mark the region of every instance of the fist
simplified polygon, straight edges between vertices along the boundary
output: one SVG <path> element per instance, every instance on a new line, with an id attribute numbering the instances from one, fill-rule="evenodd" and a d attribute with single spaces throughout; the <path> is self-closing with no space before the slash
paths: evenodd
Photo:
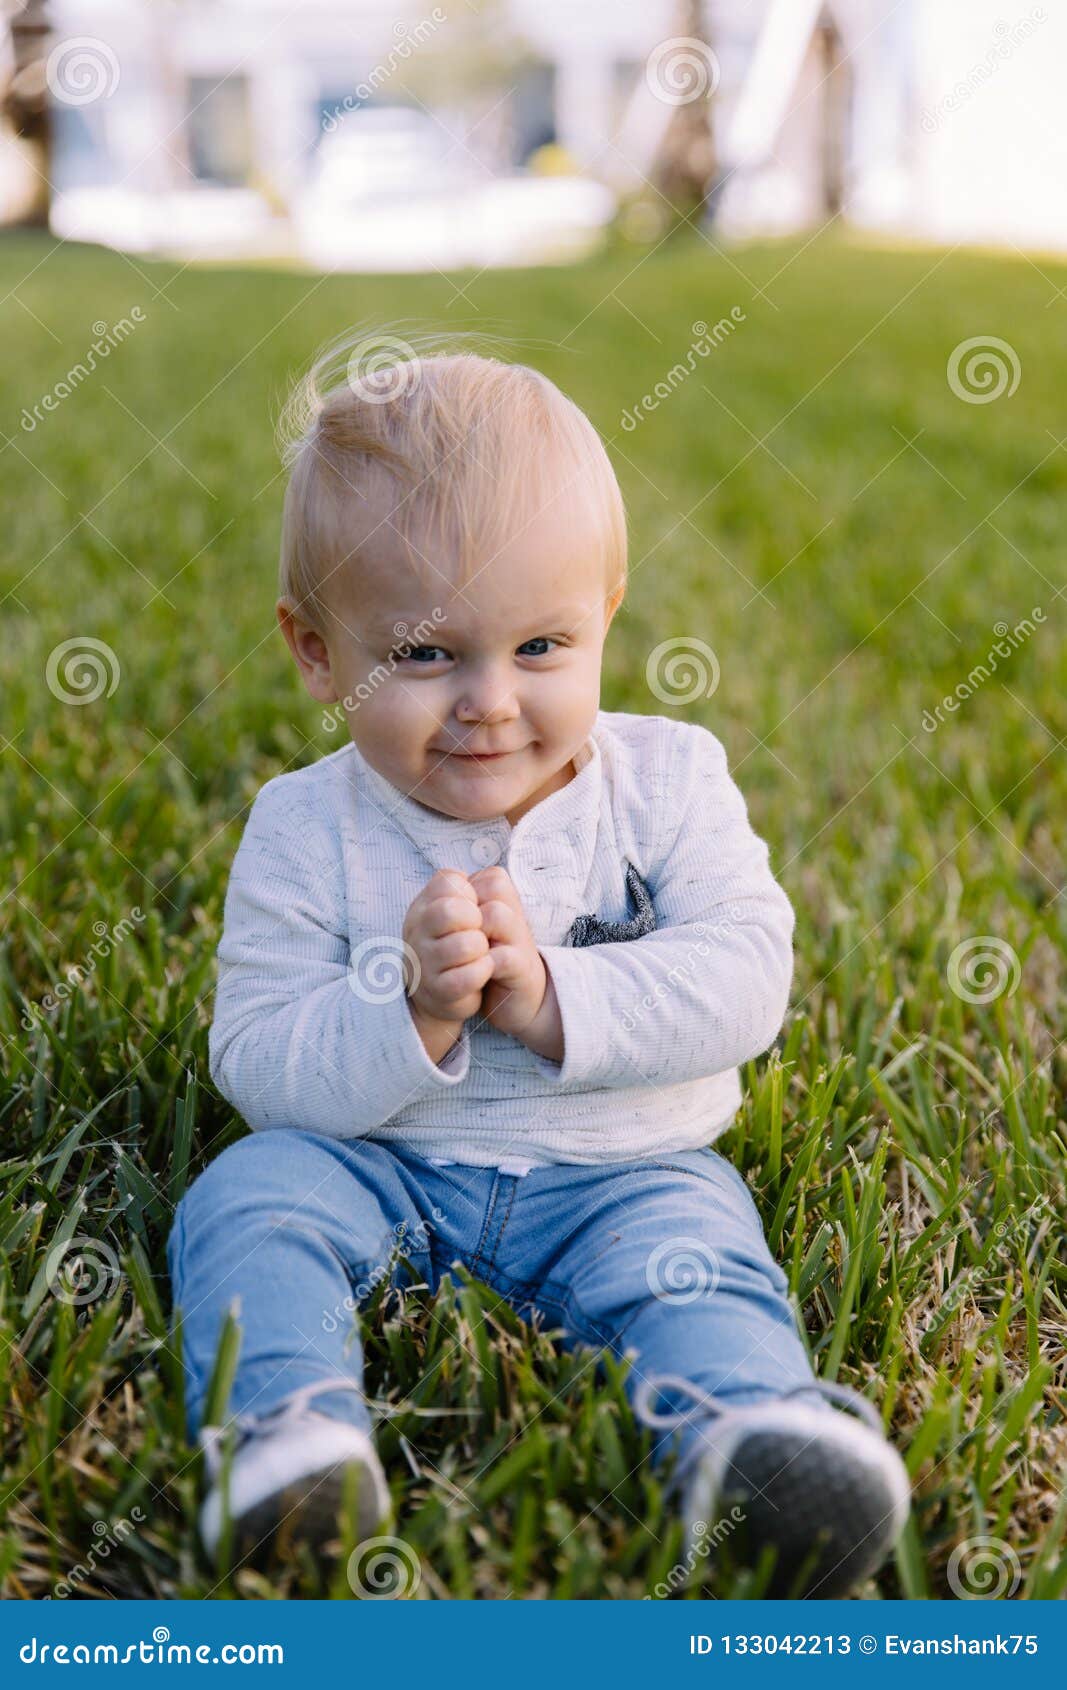
<path id="1" fill-rule="evenodd" d="M 499 1030 L 521 1038 L 537 1017 L 546 996 L 547 970 L 529 929 L 518 892 L 505 868 L 494 864 L 475 873 L 469 880 L 480 914 L 482 934 L 487 943 L 490 971 L 482 997 L 481 1015 Z"/>
<path id="2" fill-rule="evenodd" d="M 469 878 L 459 869 L 438 870 L 409 906 L 403 923 L 402 938 L 410 953 L 404 959 L 409 972 L 408 991 L 414 1019 L 446 1024 L 458 1038 L 463 1022 L 481 1010 L 483 989 L 494 968 L 489 941 L 484 932 L 478 896 Z"/>

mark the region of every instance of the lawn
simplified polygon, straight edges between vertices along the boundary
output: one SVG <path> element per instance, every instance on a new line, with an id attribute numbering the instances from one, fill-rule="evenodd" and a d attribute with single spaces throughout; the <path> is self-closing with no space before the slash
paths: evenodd
<path id="1" fill-rule="evenodd" d="M 206 1035 L 226 879 L 250 801 L 265 780 L 338 747 L 302 686 L 273 619 L 282 480 L 271 432 L 285 390 L 321 341 L 358 319 L 478 331 L 488 349 L 536 363 L 584 405 L 610 444 L 631 517 L 631 585 L 605 651 L 604 707 L 681 714 L 716 731 L 798 915 L 791 1012 L 773 1050 L 746 1069 L 746 1105 L 720 1147 L 744 1170 L 790 1278 L 818 1370 L 868 1392 L 906 1455 L 917 1503 L 901 1549 L 863 1596 L 1065 1595 L 1065 1024 L 1067 647 L 1063 634 L 1067 269 L 1049 262 L 937 251 L 870 250 L 829 237 L 715 254 L 705 243 L 612 252 L 576 268 L 455 278 L 340 278 L 169 266 L 26 237 L 1 242 L 4 440 L 0 975 L 0 1335 L 3 1447 L 0 1571 L 10 1597 L 352 1596 L 345 1568 L 284 1545 L 270 1569 L 218 1579 L 193 1536 L 201 1458 L 184 1441 L 180 1361 L 167 1341 L 170 1301 L 163 1249 L 173 1207 L 196 1172 L 246 1129 L 209 1082 Z M 614 1370 L 603 1382 L 461 1275 L 440 1293 L 380 1291 L 366 1316 L 369 1374 L 401 1537 L 420 1568 L 419 1596 L 645 1597 L 681 1562 L 681 1542 Z M 684 675 L 666 704 L 646 683 L 648 653 L 670 638 L 712 647 L 722 678 L 709 696 Z M 1020 375 L 1016 392 L 969 391 L 947 369 L 960 342 L 993 334 Z M 687 1595 L 758 1595 L 760 1580 L 712 1555 L 698 1565 Z M 122 318 L 107 357 L 66 395 L 55 384 Z M 700 324 L 723 324 L 709 352 L 687 359 Z M 96 641 L 79 676 L 58 646 Z"/>

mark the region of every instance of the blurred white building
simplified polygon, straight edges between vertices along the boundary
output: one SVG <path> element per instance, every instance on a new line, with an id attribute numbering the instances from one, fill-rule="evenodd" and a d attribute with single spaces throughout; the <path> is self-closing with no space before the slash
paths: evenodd
<path id="1" fill-rule="evenodd" d="M 480 39 L 469 8 L 452 0 L 403 8 L 389 0 L 56 0 L 52 3 L 57 42 L 49 74 L 55 120 L 53 226 L 62 235 L 187 256 L 277 255 L 328 267 L 410 269 L 571 258 L 597 241 L 620 196 L 647 190 L 659 148 L 679 102 L 710 96 L 721 182 L 714 197 L 715 231 L 725 238 L 792 233 L 838 214 L 855 225 L 901 237 L 1067 250 L 1067 106 L 1058 86 L 1067 57 L 1066 0 L 707 0 L 710 56 L 678 38 L 681 9 L 674 0 L 498 0 Z M 0 149 L 0 200 L 15 154 Z"/>

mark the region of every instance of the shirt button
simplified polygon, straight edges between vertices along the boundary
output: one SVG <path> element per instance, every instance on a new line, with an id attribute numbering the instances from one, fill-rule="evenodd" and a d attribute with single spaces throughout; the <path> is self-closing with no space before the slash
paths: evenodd
<path id="1" fill-rule="evenodd" d="M 488 834 L 483 834 L 474 839 L 469 848 L 471 859 L 480 866 L 486 866 L 498 862 L 502 854 L 502 850 L 498 841 Z"/>

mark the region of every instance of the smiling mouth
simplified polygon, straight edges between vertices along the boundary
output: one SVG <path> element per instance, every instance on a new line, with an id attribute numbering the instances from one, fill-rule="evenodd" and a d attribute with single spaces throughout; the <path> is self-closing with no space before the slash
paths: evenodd
<path id="1" fill-rule="evenodd" d="M 513 755 L 523 748 L 516 748 L 515 751 L 481 752 L 468 752 L 456 751 L 445 754 L 449 759 L 479 762 L 485 762 L 497 760 Z"/>

